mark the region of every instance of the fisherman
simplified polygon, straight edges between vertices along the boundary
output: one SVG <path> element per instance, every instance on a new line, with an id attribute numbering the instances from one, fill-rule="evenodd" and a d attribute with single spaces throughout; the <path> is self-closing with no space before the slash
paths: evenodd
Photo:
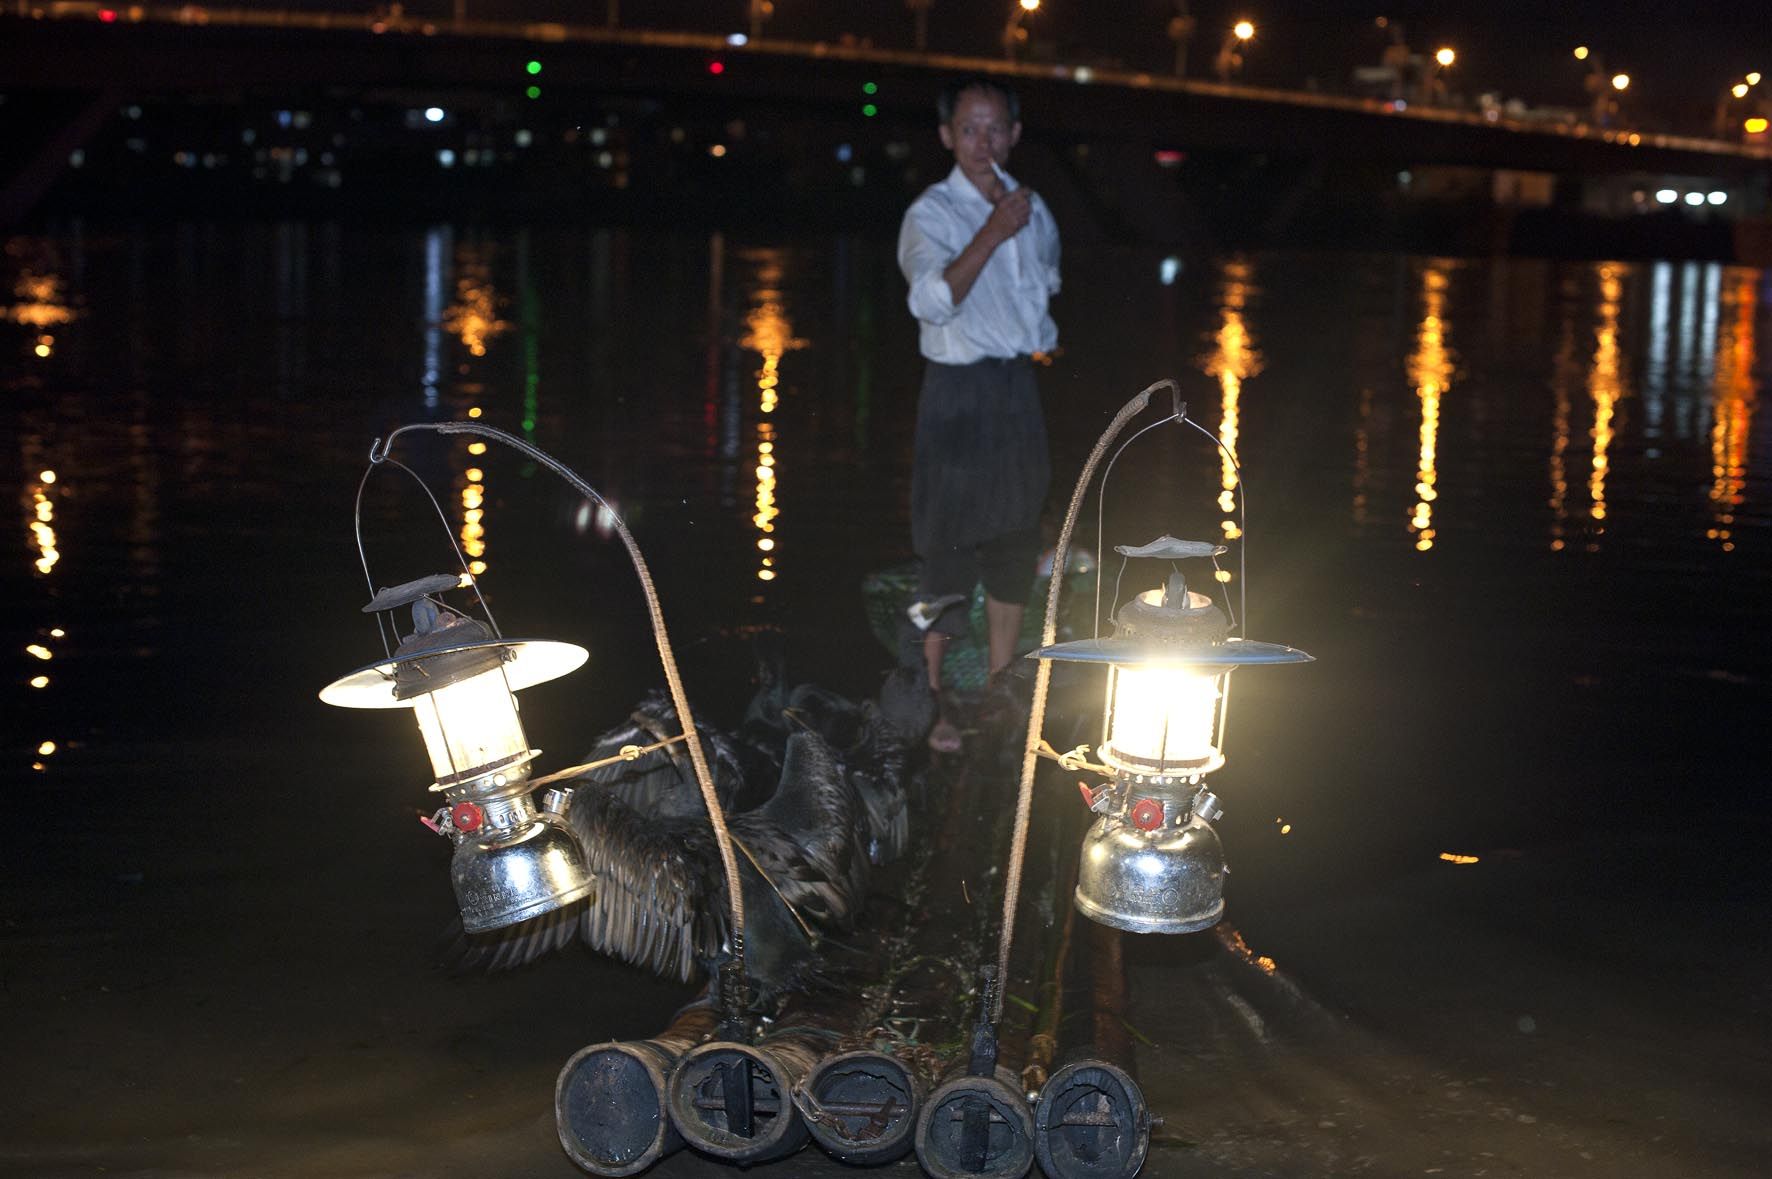
<path id="1" fill-rule="evenodd" d="M 918 403 L 911 501 L 912 541 L 922 565 L 912 619 L 924 628 L 923 653 L 931 687 L 939 695 L 946 643 L 967 626 L 968 612 L 938 606 L 969 600 L 977 581 L 985 588 L 989 672 L 996 684 L 1010 664 L 1035 572 L 1041 515 L 1051 474 L 1047 438 L 1034 371 L 1034 355 L 1052 352 L 1058 335 L 1047 301 L 1059 288 L 1059 237 L 1046 204 L 1004 169 L 1022 131 L 1017 96 L 996 80 L 969 77 L 949 83 L 938 97 L 939 135 L 956 162 L 948 177 L 926 189 L 906 211 L 898 243 L 898 262 L 909 284 L 908 308 L 919 322 L 920 350 L 927 363 Z M 936 752 L 958 752 L 962 737 L 945 706 L 927 739 Z"/>

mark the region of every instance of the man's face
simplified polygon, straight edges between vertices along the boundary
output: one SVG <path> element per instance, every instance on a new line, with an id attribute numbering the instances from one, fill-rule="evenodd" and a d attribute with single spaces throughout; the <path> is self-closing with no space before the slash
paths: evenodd
<path id="1" fill-rule="evenodd" d="M 1006 103 L 1000 96 L 989 90 L 974 88 L 965 91 L 960 95 L 951 120 L 940 127 L 941 141 L 952 153 L 964 174 L 982 187 L 996 182 L 992 164 L 1004 165 L 1021 132 L 1020 122 L 1011 122 Z"/>

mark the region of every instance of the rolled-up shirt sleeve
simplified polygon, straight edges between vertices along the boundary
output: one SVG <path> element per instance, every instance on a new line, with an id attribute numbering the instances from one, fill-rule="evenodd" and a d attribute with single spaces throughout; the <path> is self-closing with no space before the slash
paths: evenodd
<path id="1" fill-rule="evenodd" d="M 898 245 L 898 262 L 909 285 L 907 304 L 913 316 L 920 321 L 937 326 L 945 325 L 957 315 L 958 310 L 944 275 L 945 269 L 959 252 L 940 241 L 939 229 L 923 203 L 919 202 L 909 209 L 902 224 Z"/>

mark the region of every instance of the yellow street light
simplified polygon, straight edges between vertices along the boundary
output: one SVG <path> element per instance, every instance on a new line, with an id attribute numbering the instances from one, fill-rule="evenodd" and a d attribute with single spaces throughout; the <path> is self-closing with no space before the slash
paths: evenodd
<path id="1" fill-rule="evenodd" d="M 1578 46 L 1573 51 L 1573 56 L 1578 60 L 1585 61 L 1588 57 L 1590 52 L 1587 46 Z"/>
<path id="2" fill-rule="evenodd" d="M 1619 73 L 1612 76 L 1611 80 L 1611 84 L 1614 89 L 1621 92 L 1627 89 L 1631 80 L 1628 74 L 1623 73 Z"/>
<path id="3" fill-rule="evenodd" d="M 1746 133 L 1754 135 L 1763 134 L 1767 132 L 1769 124 L 1767 118 L 1755 116 L 1744 120 L 1743 129 Z"/>
<path id="4" fill-rule="evenodd" d="M 1747 83 L 1743 82 L 1734 85 L 1731 91 L 1732 95 L 1737 99 L 1745 98 L 1748 93 L 1751 86 Z"/>
<path id="5" fill-rule="evenodd" d="M 1233 27 L 1232 32 L 1238 40 L 1246 41 L 1252 38 L 1256 31 L 1253 23 L 1245 19 L 1237 22 Z"/>
<path id="6" fill-rule="evenodd" d="M 1022 24 L 1023 20 L 1039 9 L 1042 0 L 1017 0 L 1017 4 L 1011 7 L 1002 34 L 1002 38 L 1006 59 L 1011 62 L 1016 60 L 1017 49 L 1026 42 L 1028 35 Z"/>
<path id="7" fill-rule="evenodd" d="M 1746 74 L 1745 79 L 1747 85 L 1752 86 L 1759 84 L 1762 78 L 1761 73 L 1757 71 Z"/>
<path id="8" fill-rule="evenodd" d="M 1440 67 L 1449 67 L 1454 64 L 1456 57 L 1455 51 L 1449 47 L 1440 47 L 1435 54 L 1435 59 Z"/>

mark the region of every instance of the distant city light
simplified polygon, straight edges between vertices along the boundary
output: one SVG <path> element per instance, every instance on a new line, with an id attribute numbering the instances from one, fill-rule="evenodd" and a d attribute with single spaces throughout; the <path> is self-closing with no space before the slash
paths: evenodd
<path id="1" fill-rule="evenodd" d="M 1086 84 L 1094 80 L 1094 70 L 1088 66 L 1078 66 L 1073 71 L 1073 78 L 1076 82 Z"/>
<path id="2" fill-rule="evenodd" d="M 853 146 L 847 143 L 837 145 L 835 152 L 835 157 L 839 163 L 847 163 L 853 158 Z"/>
<path id="3" fill-rule="evenodd" d="M 1622 92 L 1628 88 L 1631 80 L 1629 75 L 1624 73 L 1619 73 L 1612 76 L 1611 80 L 1611 84 L 1614 89 Z"/>
<path id="4" fill-rule="evenodd" d="M 709 155 L 715 158 L 723 158 L 727 153 L 727 148 L 722 144 L 713 144 L 708 149 Z"/>
<path id="5" fill-rule="evenodd" d="M 745 33 L 735 32 L 727 36 L 726 43 L 733 47 L 742 47 L 748 44 L 748 37 Z"/>
<path id="6" fill-rule="evenodd" d="M 1173 285 L 1182 270 L 1181 260 L 1177 256 L 1171 255 L 1162 259 L 1159 269 L 1160 282 L 1166 286 Z"/>
<path id="7" fill-rule="evenodd" d="M 440 107 L 433 106 L 425 109 L 423 113 L 426 121 L 434 124 L 442 122 L 446 117 L 446 112 Z"/>
<path id="8" fill-rule="evenodd" d="M 445 168 L 449 168 L 454 166 L 456 162 L 456 154 L 452 149 L 444 148 L 438 150 L 436 154 L 437 161 L 440 166 Z"/>
<path id="9" fill-rule="evenodd" d="M 1696 191 L 1687 193 L 1684 198 L 1686 203 L 1690 206 L 1702 206 L 1705 202 L 1705 194 Z"/>
<path id="10" fill-rule="evenodd" d="M 1442 67 L 1449 67 L 1454 64 L 1456 57 L 1455 51 L 1449 47 L 1442 47 L 1436 51 L 1435 60 Z"/>
<path id="11" fill-rule="evenodd" d="M 722 61 L 718 60 L 713 60 L 708 65 L 708 72 L 712 75 L 718 75 L 723 74 L 725 67 Z"/>
<path id="12" fill-rule="evenodd" d="M 1728 198 L 1726 192 L 1718 190 L 1709 192 L 1705 198 L 1710 205 L 1719 206 L 1725 203 Z"/>
<path id="13" fill-rule="evenodd" d="M 1590 52 L 1587 46 L 1579 46 L 1574 49 L 1573 54 L 1577 60 L 1586 60 Z"/>
<path id="14" fill-rule="evenodd" d="M 1246 41 L 1253 37 L 1256 31 L 1253 23 L 1245 19 L 1237 22 L 1233 27 L 1233 33 L 1237 39 Z"/>
<path id="15" fill-rule="evenodd" d="M 1674 203 L 1678 200 L 1679 194 L 1674 189 L 1664 188 L 1657 191 L 1655 195 L 1657 202 L 1664 204 L 1670 204 Z"/>

